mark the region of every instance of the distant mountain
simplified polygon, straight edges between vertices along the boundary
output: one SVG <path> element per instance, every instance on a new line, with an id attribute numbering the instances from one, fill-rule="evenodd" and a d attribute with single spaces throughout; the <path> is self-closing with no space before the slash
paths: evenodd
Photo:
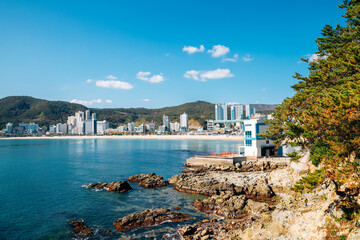
<path id="1" fill-rule="evenodd" d="M 138 123 L 149 122 L 153 120 L 160 124 L 162 123 L 162 117 L 164 114 L 169 116 L 170 121 L 179 121 L 179 115 L 185 112 L 189 115 L 189 119 L 192 119 L 202 125 L 206 120 L 215 118 L 215 109 L 214 104 L 208 102 L 202 101 L 187 103 L 181 105 L 161 108 L 157 109 L 135 108 L 109 108 L 105 109 L 95 108 L 88 108 L 82 105 L 78 104 L 61 101 L 50 101 L 24 96 L 13 96 L 0 99 L 0 129 L 4 127 L 6 123 L 11 122 L 17 125 L 20 121 L 28 122 L 33 121 L 37 123 L 41 126 L 46 126 L 60 122 L 65 123 L 69 115 L 74 115 L 76 111 L 83 111 L 90 109 L 91 112 L 96 112 L 98 120 L 107 120 L 111 127 L 116 127 L 121 123 L 126 123 L 134 121 Z M 273 112 L 276 105 L 258 104 L 252 104 L 252 107 L 255 107 L 257 112 Z"/>
<path id="2" fill-rule="evenodd" d="M 48 101 L 34 98 L 26 96 L 11 96 L 4 98 L 0 99 L 0 129 L 4 127 L 6 123 L 11 122 L 17 125 L 20 121 L 28 122 L 33 121 L 37 123 L 41 126 L 59 122 L 67 122 L 67 116 L 73 114 L 77 111 L 83 111 L 88 109 L 82 105 L 61 101 Z"/>

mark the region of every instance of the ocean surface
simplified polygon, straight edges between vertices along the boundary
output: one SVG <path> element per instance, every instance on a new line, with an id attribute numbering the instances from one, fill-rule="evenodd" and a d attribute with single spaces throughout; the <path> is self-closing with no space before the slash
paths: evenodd
<path id="1" fill-rule="evenodd" d="M 0 140 L 0 239 L 75 239 L 72 229 L 68 222 L 75 220 L 84 220 L 86 225 L 95 228 L 112 230 L 115 234 L 107 239 L 161 239 L 163 234 L 174 233 L 179 226 L 196 222 L 209 216 L 196 210 L 191 202 L 202 196 L 177 192 L 171 187 L 155 189 L 145 189 L 134 183 L 130 183 L 134 190 L 124 193 L 91 190 L 81 186 L 94 182 L 107 182 L 125 180 L 129 175 L 154 172 L 166 179 L 181 172 L 186 159 L 192 156 L 197 152 L 212 152 L 235 151 L 240 143 L 236 141 L 196 140 L 94 139 L 37 139 L 33 140 Z M 195 218 L 181 223 L 165 223 L 158 226 L 127 231 L 120 233 L 116 232 L 112 224 L 115 220 L 134 212 L 140 212 L 150 208 L 171 208 L 175 206 L 181 207 L 180 212 L 188 213 Z M 102 239 L 102 236 L 97 236 L 92 239 Z"/>

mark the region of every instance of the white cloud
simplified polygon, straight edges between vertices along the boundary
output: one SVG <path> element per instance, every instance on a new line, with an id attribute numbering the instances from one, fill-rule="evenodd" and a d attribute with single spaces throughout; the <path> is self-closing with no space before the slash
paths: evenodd
<path id="1" fill-rule="evenodd" d="M 247 54 L 241 59 L 245 62 L 249 62 L 254 60 L 254 58 L 251 58 L 250 54 Z"/>
<path id="2" fill-rule="evenodd" d="M 116 80 L 117 78 L 117 77 L 112 75 L 108 75 L 106 78 L 106 79 L 111 80 Z"/>
<path id="3" fill-rule="evenodd" d="M 199 48 L 191 46 L 184 46 L 182 50 L 185 52 L 189 53 L 187 54 L 192 54 L 198 52 L 204 52 L 205 50 L 205 49 L 204 45 L 200 45 L 200 47 Z"/>
<path id="4" fill-rule="evenodd" d="M 261 91 L 264 92 L 268 90 L 266 88 L 262 88 Z"/>
<path id="5" fill-rule="evenodd" d="M 151 83 L 159 83 L 163 81 L 164 81 L 164 77 L 163 77 L 161 72 L 159 75 L 152 75 L 150 78 L 151 72 L 143 72 L 141 71 L 137 73 L 136 76 L 138 79 L 150 82 Z"/>
<path id="6" fill-rule="evenodd" d="M 310 63 L 316 61 L 320 59 L 321 60 L 325 60 L 329 57 L 325 55 L 324 56 L 320 56 L 317 54 L 312 54 L 309 58 L 308 60 Z"/>
<path id="7" fill-rule="evenodd" d="M 110 88 L 121 89 L 128 90 L 133 88 L 133 87 L 130 83 L 121 81 L 113 80 L 98 80 L 96 81 L 96 85 L 97 87 Z"/>
<path id="8" fill-rule="evenodd" d="M 149 100 L 151 99 L 145 99 L 142 101 L 147 102 L 151 101 Z"/>
<path id="9" fill-rule="evenodd" d="M 237 62 L 239 55 L 238 54 L 234 54 L 233 58 L 226 58 L 222 59 L 222 62 Z"/>
<path id="10" fill-rule="evenodd" d="M 93 82 L 93 79 L 87 79 L 86 82 L 89 83 Z"/>
<path id="11" fill-rule="evenodd" d="M 148 80 L 148 76 L 152 73 L 150 72 L 143 72 L 141 71 L 137 73 L 136 76 L 137 78 L 141 80 L 146 80 L 144 81 Z"/>
<path id="12" fill-rule="evenodd" d="M 161 75 L 153 75 L 148 81 L 152 83 L 159 83 L 163 81 L 164 81 L 164 77 Z"/>
<path id="13" fill-rule="evenodd" d="M 229 51 L 230 53 L 230 49 L 227 47 L 223 45 L 219 45 L 221 44 L 217 45 L 214 45 L 212 49 L 207 51 L 209 52 L 207 53 L 210 53 L 212 57 L 217 58 L 223 56 L 225 56 Z"/>
<path id="14" fill-rule="evenodd" d="M 99 99 L 95 99 L 87 101 L 85 100 L 74 99 L 69 102 L 74 103 L 75 103 L 83 105 L 85 105 L 89 106 L 94 104 L 95 103 L 103 103 L 103 100 Z M 112 100 L 106 100 L 105 103 L 112 103 Z"/>
<path id="15" fill-rule="evenodd" d="M 197 81 L 202 81 L 204 82 L 210 79 L 216 79 L 229 78 L 234 76 L 229 69 L 220 69 L 219 67 L 219 69 L 208 71 L 200 71 L 192 70 L 185 72 L 184 77 L 189 79 L 193 79 Z"/>
<path id="16" fill-rule="evenodd" d="M 106 103 L 112 103 L 112 100 L 106 99 L 108 100 L 105 100 Z"/>
<path id="17" fill-rule="evenodd" d="M 184 75 L 184 77 L 189 79 L 193 78 L 194 80 L 201 81 L 199 77 L 200 71 L 192 70 L 188 71 L 186 71 Z"/>

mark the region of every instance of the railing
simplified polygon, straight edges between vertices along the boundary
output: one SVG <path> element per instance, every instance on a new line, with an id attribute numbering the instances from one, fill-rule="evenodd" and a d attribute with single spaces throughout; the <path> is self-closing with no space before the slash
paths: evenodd
<path id="1" fill-rule="evenodd" d="M 233 157 L 239 155 L 239 152 L 235 151 L 236 152 L 230 152 L 214 153 L 199 153 L 195 154 L 195 157 Z"/>

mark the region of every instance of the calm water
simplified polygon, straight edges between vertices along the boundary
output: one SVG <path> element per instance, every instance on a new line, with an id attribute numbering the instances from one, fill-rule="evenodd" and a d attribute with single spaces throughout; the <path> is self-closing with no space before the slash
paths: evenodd
<path id="1" fill-rule="evenodd" d="M 141 173 L 155 172 L 166 179 L 181 172 L 186 159 L 196 152 L 212 152 L 235 151 L 238 142 L 231 141 L 197 140 L 147 140 L 105 139 L 67 140 L 0 140 L 0 239 L 70 239 L 74 237 L 68 222 L 74 220 L 84 219 L 86 224 L 91 227 L 114 230 L 112 223 L 116 220 L 133 212 L 139 212 L 152 208 L 181 206 L 181 211 L 191 214 L 195 218 L 179 225 L 187 224 L 198 221 L 207 216 L 196 211 L 191 202 L 200 196 L 180 193 L 170 187 L 158 189 L 144 189 L 132 183 L 133 190 L 126 193 L 118 193 L 90 190 L 80 186 L 93 182 L 124 180 L 130 175 Z M 165 233 L 172 233 L 179 223 L 166 223 L 159 226 L 144 229 L 140 229 L 114 234 L 110 239 L 145 239 L 155 237 L 160 237 Z"/>

